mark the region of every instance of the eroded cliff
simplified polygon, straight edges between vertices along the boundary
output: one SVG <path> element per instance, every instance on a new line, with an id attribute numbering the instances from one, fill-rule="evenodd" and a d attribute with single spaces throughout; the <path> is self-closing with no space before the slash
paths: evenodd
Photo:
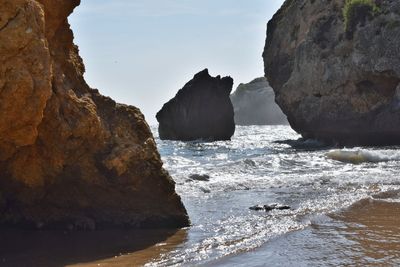
<path id="1" fill-rule="evenodd" d="M 357 1 L 331 0 L 312 1 L 306 0 L 286 0 L 282 7 L 268 24 L 267 39 L 264 53 L 265 73 L 276 94 L 277 102 L 287 116 L 292 127 L 306 138 L 314 138 L 333 143 L 348 145 L 383 145 L 400 143 L 400 2 L 396 0 L 375 0 L 361 2 Z M 349 4 L 350 12 L 343 13 L 346 2 Z"/>
<path id="2" fill-rule="evenodd" d="M 73 42 L 73 34 L 66 18 L 81 1 L 74 0 L 1 0 L 0 5 L 0 212 L 0 223 L 40 227 L 62 227 L 86 229 L 121 226 L 132 227 L 179 227 L 188 225 L 188 217 L 179 196 L 175 193 L 173 180 L 163 168 L 153 137 L 143 116 L 137 108 L 116 103 L 111 99 L 100 95 L 98 91 L 89 88 L 83 78 L 84 65 Z"/>

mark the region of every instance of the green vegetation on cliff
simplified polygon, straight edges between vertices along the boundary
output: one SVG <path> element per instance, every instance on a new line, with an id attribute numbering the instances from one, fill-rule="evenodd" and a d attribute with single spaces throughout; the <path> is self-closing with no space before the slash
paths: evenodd
<path id="1" fill-rule="evenodd" d="M 354 29 L 359 22 L 365 21 L 366 18 L 377 14 L 380 10 L 373 0 L 347 0 L 343 9 L 343 13 L 345 25 L 345 32 L 353 32 Z"/>

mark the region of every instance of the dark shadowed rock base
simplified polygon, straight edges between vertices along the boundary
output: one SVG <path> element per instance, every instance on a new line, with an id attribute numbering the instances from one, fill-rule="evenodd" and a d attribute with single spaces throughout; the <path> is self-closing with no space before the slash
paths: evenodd
<path id="1" fill-rule="evenodd" d="M 159 123 L 159 134 L 161 139 L 166 140 L 177 140 L 188 141 L 201 139 L 213 141 L 218 140 L 230 140 L 235 131 L 234 114 L 232 103 L 229 97 L 233 84 L 233 79 L 229 77 L 222 78 L 218 76 L 214 78 L 210 76 L 207 69 L 199 73 L 179 91 L 176 96 L 163 106 L 156 116 Z"/>

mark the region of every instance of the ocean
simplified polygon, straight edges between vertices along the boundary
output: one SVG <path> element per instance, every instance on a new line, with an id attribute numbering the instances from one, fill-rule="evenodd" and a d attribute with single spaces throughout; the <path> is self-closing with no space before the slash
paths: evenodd
<path id="1" fill-rule="evenodd" d="M 191 227 L 179 230 L 129 230 L 125 229 L 87 232 L 34 231 L 13 229 L 1 231 L 0 266 L 77 266 L 81 267 L 170 266 L 296 266 L 400 266 L 400 147 L 331 148 L 314 141 L 298 141 L 300 136 L 288 126 L 238 126 L 232 141 L 210 142 L 180 142 L 159 140 L 156 127 L 152 127 L 164 165 L 176 182 L 176 191 L 181 196 L 191 219 Z M 265 211 L 263 205 L 268 205 L 271 210 Z"/>
<path id="2" fill-rule="evenodd" d="M 378 265 L 383 266 L 400 265 L 400 204 L 400 195 L 396 190 L 400 189 L 399 165 L 400 156 L 399 147 L 330 148 L 313 141 L 296 141 L 301 137 L 288 126 L 238 126 L 231 141 L 207 142 L 198 141 L 192 142 L 163 141 L 158 138 L 156 127 L 152 127 L 164 165 L 175 181 L 177 193 L 181 196 L 191 219 L 192 226 L 179 232 L 180 238 L 172 243 L 165 242 L 157 245 L 167 247 L 149 261 L 146 266 L 298 266 Z M 270 205 L 274 203 L 291 208 L 282 210 L 250 210 L 255 205 Z"/>

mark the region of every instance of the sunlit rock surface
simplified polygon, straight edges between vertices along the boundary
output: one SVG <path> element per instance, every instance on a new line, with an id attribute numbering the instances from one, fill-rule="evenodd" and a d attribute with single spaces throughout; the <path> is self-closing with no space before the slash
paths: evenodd
<path id="1" fill-rule="evenodd" d="M 329 1 L 287 0 L 268 24 L 267 40 L 264 53 L 265 73 L 276 94 L 276 101 L 288 117 L 291 126 L 305 137 L 347 145 L 377 145 L 400 144 L 400 2 L 395 0 L 375 1 L 378 7 L 378 12 L 371 12 L 372 8 L 363 8 L 355 9 L 355 15 L 347 29 L 344 23 L 343 8 L 346 1 L 339 0 Z"/>
<path id="2" fill-rule="evenodd" d="M 145 227 L 160 226 L 177 227 L 189 225 L 187 215 L 179 197 L 174 190 L 174 182 L 163 168 L 153 137 L 140 111 L 135 107 L 117 104 L 112 100 L 99 94 L 97 90 L 90 89 L 83 79 L 84 67 L 77 48 L 73 43 L 73 35 L 66 18 L 80 2 L 79 0 L 38 1 L 30 0 L 1 0 L 0 5 L 0 212 L 0 223 L 45 228 L 93 229 L 104 227 Z"/>

